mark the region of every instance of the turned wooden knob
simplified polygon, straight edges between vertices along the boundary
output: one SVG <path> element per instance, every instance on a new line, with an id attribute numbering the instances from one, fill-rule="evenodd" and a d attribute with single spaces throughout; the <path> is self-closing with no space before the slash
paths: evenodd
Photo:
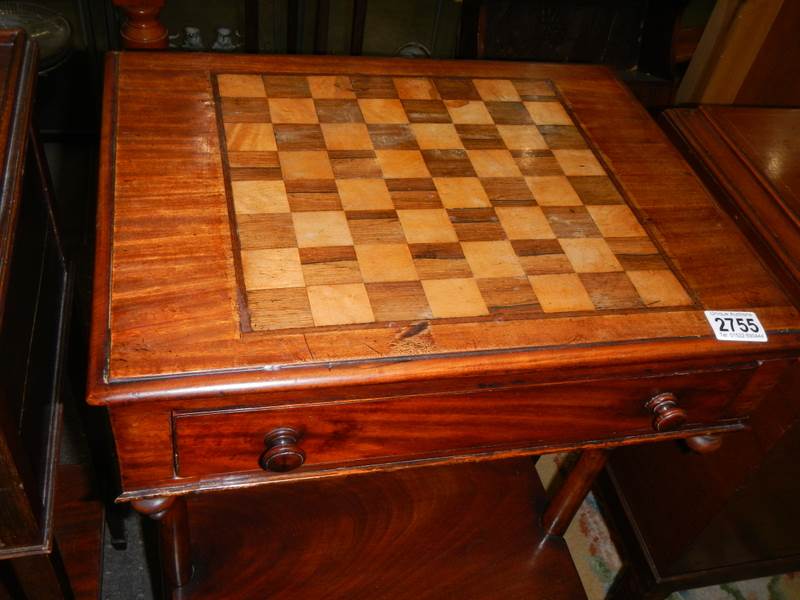
<path id="1" fill-rule="evenodd" d="M 265 470 L 277 472 L 287 472 L 299 467 L 305 462 L 305 453 L 298 445 L 300 434 L 297 430 L 287 427 L 273 429 L 264 439 L 267 448 L 260 458 L 260 465 Z"/>
<path id="2" fill-rule="evenodd" d="M 654 414 L 653 427 L 656 431 L 669 431 L 681 426 L 686 422 L 687 418 L 686 412 L 678 406 L 677 399 L 674 394 L 668 392 L 656 395 L 647 402 L 646 407 Z"/>

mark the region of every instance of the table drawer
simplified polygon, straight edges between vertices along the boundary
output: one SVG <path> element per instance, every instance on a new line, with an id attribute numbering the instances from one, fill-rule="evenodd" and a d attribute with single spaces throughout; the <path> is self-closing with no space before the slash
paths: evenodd
<path id="1" fill-rule="evenodd" d="M 684 427 L 708 424 L 727 415 L 724 408 L 737 396 L 754 369 L 741 369 L 646 378 L 591 381 L 448 395 L 403 397 L 272 407 L 246 407 L 203 412 L 176 411 L 173 418 L 177 472 L 179 476 L 200 476 L 261 470 L 260 462 L 268 447 L 264 440 L 270 433 L 287 428 L 294 430 L 296 440 L 281 438 L 289 449 L 305 456 L 299 471 L 325 470 L 350 465 L 383 464 L 406 460 L 589 441 L 653 433 L 654 414 L 644 405 L 655 395 L 673 393 L 679 406 L 687 415 Z"/>

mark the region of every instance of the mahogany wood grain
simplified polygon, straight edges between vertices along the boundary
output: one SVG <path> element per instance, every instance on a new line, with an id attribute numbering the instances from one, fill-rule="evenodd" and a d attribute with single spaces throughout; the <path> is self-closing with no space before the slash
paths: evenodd
<path id="1" fill-rule="evenodd" d="M 650 433 L 652 416 L 647 404 L 651 397 L 668 391 L 678 397 L 691 427 L 709 425 L 724 416 L 733 417 L 728 408 L 753 371 L 743 370 L 649 379 L 599 381 L 459 395 L 426 396 L 358 402 L 351 401 L 261 409 L 257 408 L 175 412 L 173 430 L 177 476 L 186 477 L 258 470 L 264 447 L 264 437 L 271 431 L 286 427 L 301 432 L 297 445 L 305 451 L 305 463 L 295 474 L 353 464 L 370 464 L 470 452 L 498 450 L 515 446 L 532 448 L 564 441 L 599 440 L 625 431 L 625 435 Z M 163 457 L 170 458 L 167 447 Z"/>
<path id="2" fill-rule="evenodd" d="M 196 574 L 190 583 L 177 591 L 176 598 L 255 598 L 267 594 L 274 599 L 331 597 L 384 600 L 431 599 L 455 597 L 473 600 L 501 597 L 511 599 L 535 597 L 542 600 L 574 600 L 586 598 L 562 538 L 546 536 L 536 514 L 543 509 L 546 498 L 530 458 L 434 468 L 421 468 L 248 490 L 190 496 L 187 500 Z M 246 529 L 218 528 L 217 522 L 223 512 L 233 523 L 243 519 L 250 523 Z"/>

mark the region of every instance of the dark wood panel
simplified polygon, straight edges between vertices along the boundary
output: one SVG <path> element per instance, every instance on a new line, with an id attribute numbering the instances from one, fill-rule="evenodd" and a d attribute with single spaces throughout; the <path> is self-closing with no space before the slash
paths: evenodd
<path id="1" fill-rule="evenodd" d="M 356 599 L 428 599 L 452 597 L 474 600 L 500 597 L 512 599 L 535 597 L 540 600 L 575 600 L 586 598 L 562 538 L 545 536 L 536 514 L 544 507 L 544 494 L 530 458 L 510 461 L 461 465 L 447 468 L 426 468 L 275 487 L 268 490 L 252 490 L 190 497 L 188 506 L 195 571 L 193 580 L 176 593 L 176 598 L 254 598 L 269 590 L 270 598 L 346 597 Z M 221 529 L 216 526 L 222 513 L 230 526 Z M 266 557 L 264 564 L 253 557 Z"/>

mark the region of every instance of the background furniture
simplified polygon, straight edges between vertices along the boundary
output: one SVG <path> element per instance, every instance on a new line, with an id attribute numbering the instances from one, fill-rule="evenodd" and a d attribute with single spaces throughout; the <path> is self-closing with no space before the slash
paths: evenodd
<path id="1" fill-rule="evenodd" d="M 61 430 L 68 326 L 71 307 L 71 266 L 65 257 L 45 159 L 31 116 L 36 78 L 36 49 L 21 31 L 4 31 L 0 33 L 0 57 L 4 83 L 0 91 L 0 127 L 2 178 L 0 205 L 0 391 L 0 560 L 0 596 L 17 599 L 72 598 L 75 589 L 97 598 L 99 586 L 102 509 L 86 499 L 89 489 L 81 472 L 58 465 Z"/>
<path id="2" fill-rule="evenodd" d="M 800 352 L 797 313 L 730 220 L 721 212 L 648 116 L 605 68 L 530 64 L 130 53 L 109 55 L 105 96 L 89 400 L 108 409 L 114 430 L 124 490 L 121 499 L 160 522 L 162 556 L 168 581 L 187 599 L 224 591 L 231 598 L 269 588 L 275 597 L 313 597 L 332 589 L 356 597 L 374 589 L 493 598 L 500 588 L 514 598 L 538 589 L 544 597 L 580 597 L 580 587 L 560 536 L 612 446 L 735 431 Z M 755 309 L 769 332 L 767 344 L 723 343 L 714 339 L 702 310 Z M 573 448 L 585 451 L 563 490 L 546 506 L 527 456 Z"/>
<path id="3" fill-rule="evenodd" d="M 800 488 L 800 471 L 797 460 L 800 451 L 800 369 L 795 368 L 754 415 L 750 430 L 727 437 L 719 452 L 701 457 L 669 444 L 616 452 L 608 466 L 607 499 L 617 512 L 616 524 L 631 564 L 617 583 L 614 597 L 665 598 L 674 590 L 800 569 L 800 526 L 795 509 Z M 664 123 L 674 140 L 721 202 L 734 217 L 799 306 L 800 302 L 800 201 L 800 142 L 800 110 L 706 106 L 695 109 L 674 109 L 664 112 Z"/>

